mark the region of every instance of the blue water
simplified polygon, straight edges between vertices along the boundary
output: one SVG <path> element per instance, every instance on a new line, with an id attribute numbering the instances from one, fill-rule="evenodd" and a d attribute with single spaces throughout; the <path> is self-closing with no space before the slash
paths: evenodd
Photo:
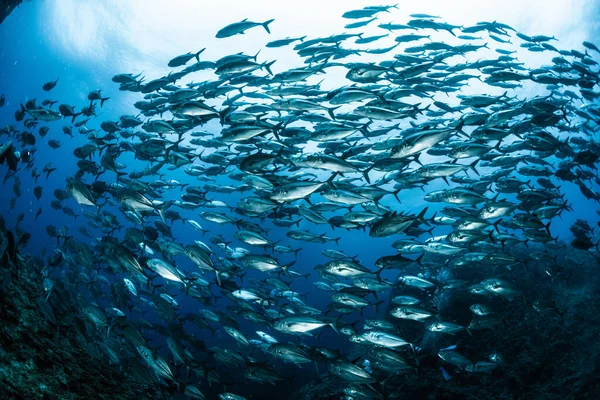
<path id="1" fill-rule="evenodd" d="M 28 100 L 52 98 L 61 103 L 75 105 L 77 111 L 88 104 L 87 93 L 101 88 L 103 97 L 111 97 L 102 108 L 97 107 L 98 118 L 93 118 L 85 125 L 91 129 L 99 129 L 100 122 L 106 120 L 117 121 L 122 114 L 138 115 L 132 103 L 142 98 L 141 94 L 121 92 L 111 78 L 118 73 L 143 73 L 149 81 L 168 72 L 166 65 L 170 57 L 211 46 L 212 58 L 243 50 L 252 55 L 268 40 L 304 35 L 303 24 L 294 25 L 274 24 L 270 37 L 263 31 L 248 33 L 251 38 L 241 38 L 239 46 L 232 45 L 234 39 L 221 47 L 214 39 L 214 31 L 199 32 L 188 25 L 161 34 L 168 35 L 159 39 L 159 31 L 151 28 L 151 21 L 137 29 L 119 30 L 119 26 L 127 26 L 127 15 L 114 15 L 115 23 L 107 26 L 95 20 L 95 33 L 102 36 L 102 41 L 90 41 L 90 46 L 101 44 L 100 48 L 79 52 L 81 42 L 69 47 L 69 36 L 60 30 L 78 33 L 76 27 L 90 22 L 89 17 L 74 1 L 67 4 L 73 8 L 74 18 L 60 20 L 65 26 L 49 19 L 66 15 L 55 8 L 65 6 L 51 1 L 32 1 L 22 5 L 0 25 L 0 93 L 6 96 L 6 105 L 0 109 L 0 126 L 15 125 L 14 112 Z M 77 160 L 72 151 L 88 142 L 74 127 L 72 139 L 61 131 L 67 120 L 49 122 L 50 132 L 42 139 L 36 132 L 35 166 L 40 174 L 44 165 L 51 163 L 55 170 L 47 180 L 42 174 L 37 183 L 43 187 L 43 197 L 38 201 L 32 192 L 36 184 L 29 171 L 19 171 L 22 195 L 11 210 L 12 179 L 3 187 L 0 197 L 0 209 L 9 227 L 15 224 L 20 213 L 26 214 L 19 227 L 32 234 L 30 242 L 22 251 L 38 255 L 44 247 L 50 256 L 56 247 L 56 239 L 50 238 L 45 231 L 46 225 L 68 226 L 68 235 L 84 243 L 93 243 L 102 231 L 88 227 L 92 237 L 87 239 L 77 229 L 86 225 L 85 209 L 69 198 L 63 204 L 72 208 L 79 217 L 75 219 L 50 208 L 54 189 L 65 189 L 67 178 L 75 173 Z M 477 8 L 477 16 L 484 20 L 495 20 L 494 13 L 501 12 L 518 30 L 534 34 L 566 34 L 567 44 L 576 46 L 584 40 L 594 41 L 600 33 L 597 6 L 590 2 L 573 5 L 573 18 L 586 17 L 581 23 L 553 20 L 540 32 L 527 32 L 528 23 L 536 17 L 527 7 L 508 14 L 500 3 L 486 5 L 489 9 Z M 277 255 L 283 265 L 295 260 L 294 270 L 302 274 L 311 273 L 309 279 L 297 278 L 292 286 L 295 291 L 306 294 L 307 304 L 324 310 L 331 301 L 328 293 L 316 289 L 312 283 L 321 279 L 312 269 L 330 260 L 320 254 L 322 250 L 335 247 L 334 242 L 323 245 L 292 241 L 285 236 L 286 230 L 273 225 L 267 220 L 262 225 L 269 229 L 268 238 L 294 248 L 303 247 L 296 258 L 292 255 Z M 390 245 L 397 237 L 371 238 L 361 230 L 346 231 L 303 221 L 298 229 L 307 229 L 334 237 L 342 237 L 339 248 L 350 255 L 358 255 L 362 265 L 371 266 L 380 256 L 396 254 Z M 583 196 L 576 185 L 562 181 L 561 191 L 572 205 L 573 210 L 552 221 L 551 234 L 568 243 L 572 238 L 569 228 L 577 218 L 586 219 L 593 227 L 598 223 L 597 204 Z M 231 240 L 237 229 L 233 225 L 221 226 L 202 220 L 197 211 L 225 211 L 201 208 L 194 212 L 177 209 L 183 217 L 199 221 L 210 233 L 203 237 L 186 222 L 177 221 L 172 224 L 172 232 L 177 242 L 188 245 L 195 239 L 207 241 L 209 236 L 220 234 Z M 241 2 L 235 4 L 236 14 L 231 15 L 225 5 L 216 16 L 197 15 L 197 23 L 202 24 L 203 18 L 211 20 L 210 26 L 225 25 L 236 20 L 244 8 L 258 20 L 281 17 L 285 21 L 293 11 L 264 2 L 255 7 Z M 442 206 L 435 204 L 425 203 L 422 190 L 414 189 L 400 193 L 400 205 L 393 196 L 386 196 L 381 204 L 397 209 L 417 212 L 429 205 L 429 216 Z M 309 29 L 313 32 L 341 33 L 339 14 L 353 6 L 339 3 L 339 10 L 332 6 L 324 8 L 317 20 L 320 26 Z M 347 341 L 339 341 L 335 332 L 327 328 L 318 338 L 302 338 L 303 343 L 324 347 L 333 346 L 345 352 L 353 350 L 353 345 Z M 187 327 L 188 331 L 214 345 L 239 349 L 233 339 L 220 329 L 212 339 L 210 333 Z M 174 290 L 170 290 L 181 306 L 180 315 L 199 309 L 197 302 Z M 183 168 L 171 171 L 163 167 L 164 178 L 197 185 L 202 185 L 183 172 Z M 129 171 L 141 170 L 146 164 L 135 160 L 129 154 L 117 160 Z M 106 12 L 114 3 L 98 1 L 86 3 L 86 12 Z M 283 49 L 280 58 L 273 68 L 275 73 L 294 66 Z M 185 272 L 195 271 L 193 264 L 183 255 L 176 258 L 178 268 Z M 130 35 L 147 35 L 146 42 L 158 42 L 143 48 L 136 48 Z M 160 6 L 152 1 L 145 12 L 159 24 Z M 262 328 L 241 320 L 240 330 L 255 339 L 253 332 Z M 208 196 L 235 205 L 239 196 L 212 193 Z M 49 93 L 42 91 L 42 84 L 59 78 L 58 85 Z M 153 337 L 152 347 L 164 347 L 161 352 L 168 354 L 161 337 Z M 437 181 L 427 186 L 427 192 L 445 188 L 444 182 Z M 235 186 L 240 184 L 223 176 L 217 178 L 216 183 Z M 362 318 L 374 318 L 378 315 L 373 307 L 367 307 Z M 250 271 L 243 279 L 264 279 L 264 274 Z M 466 16 L 464 21 L 447 19 L 449 23 L 468 25 L 473 17 Z M 406 19 L 408 13 L 401 7 L 395 16 L 398 21 Z M 61 147 L 55 150 L 47 145 L 50 139 L 60 140 Z M 107 171 L 100 179 L 115 182 L 115 174 Z M 111 208 L 125 227 L 131 226 L 115 208 Z M 180 189 L 172 189 L 165 198 L 177 198 Z M 173 47 L 152 53 L 161 42 Z M 423 12 L 435 12 L 436 5 L 425 4 Z M 394 280 L 398 271 L 388 271 L 382 276 Z M 547 59 L 536 55 L 531 59 L 534 64 Z M 0 178 L 7 172 L 6 166 L 0 166 Z M 181 1 L 182 14 L 191 12 Z M 310 374 L 311 364 L 307 364 L 302 373 Z M 278 54 L 268 51 L 263 61 Z M 35 222 L 34 217 L 40 207 L 44 210 Z M 223 310 L 227 302 L 219 301 L 217 308 Z M 214 296 L 223 296 L 218 288 L 213 288 Z M 153 322 L 160 321 L 155 315 L 147 318 Z M 293 366 L 281 367 L 297 373 Z M 355 2 L 359 8 L 369 2 Z M 437 235 L 444 233 L 444 228 L 436 230 Z M 172 19 L 176 14 L 170 11 L 167 16 Z M 110 280 L 124 278 L 107 275 Z M 80 35 L 91 34 L 82 28 Z M 466 1 L 465 8 L 475 5 Z M 234 242 L 234 246 L 248 246 Z M 206 129 L 215 129 L 209 124 Z"/>
<path id="2" fill-rule="evenodd" d="M 117 32 L 110 35 L 114 48 L 97 50 L 105 52 L 106 59 L 98 63 L 96 59 L 87 63 L 85 58 L 66 51 L 57 44 L 59 33 L 48 27 L 47 13 L 58 4 L 23 3 L 0 27 L 1 50 L 0 55 L 0 92 L 6 96 L 7 103 L 0 111 L 0 126 L 14 124 L 14 113 L 20 104 L 32 99 L 57 99 L 61 103 L 76 105 L 76 110 L 87 104 L 87 93 L 101 88 L 103 96 L 111 97 L 104 107 L 97 109 L 98 117 L 85 125 L 91 129 L 98 128 L 102 120 L 116 121 L 123 114 L 136 115 L 138 110 L 133 107 L 131 99 L 140 100 L 142 95 L 118 91 L 118 84 L 111 82 L 112 76 L 118 73 L 139 73 L 146 69 L 145 59 L 140 60 L 138 71 L 125 71 L 115 68 L 121 62 L 110 58 L 121 56 L 123 52 L 136 52 L 130 47 L 118 48 L 124 41 Z M 37 136 L 36 164 L 38 171 L 49 162 L 56 169 L 47 181 L 40 178 L 39 182 L 44 188 L 43 196 L 38 202 L 33 195 L 34 179 L 29 179 L 28 174 L 21 174 L 23 196 L 19 199 L 14 210 L 9 209 L 10 192 L 4 191 L 0 201 L 0 206 L 10 225 L 22 211 L 26 216 L 21 227 L 31 232 L 50 224 L 72 226 L 69 233 L 78 237 L 75 221 L 48 207 L 55 188 L 65 189 L 66 178 L 75 172 L 74 167 L 78 159 L 72 155 L 74 149 L 86 143 L 85 137 L 75 132 L 72 139 L 60 130 L 64 124 L 61 120 L 48 124 L 52 129 L 43 139 Z M 553 220 L 551 231 L 565 239 L 569 238 L 568 228 L 576 218 L 597 218 L 596 214 L 592 212 L 590 202 L 583 197 L 576 185 L 563 182 L 562 190 L 573 205 L 573 212 L 563 214 L 563 218 Z M 389 245 L 394 239 L 386 238 L 377 240 L 360 235 L 344 233 L 344 247 L 351 249 L 368 263 L 378 258 L 381 250 L 389 251 Z M 309 266 L 324 261 L 319 254 L 323 246 L 316 245 L 310 257 L 306 252 L 300 252 L 297 264 Z M 422 199 L 422 192 L 414 190 L 402 196 L 403 205 L 408 209 L 427 205 Z M 52 246 L 53 241 L 44 235 L 33 235 L 29 250 Z M 182 237 L 198 234 L 189 226 L 180 222 L 175 223 L 174 232 Z M 181 169 L 169 172 L 168 178 L 190 183 L 191 178 Z M 42 91 L 42 84 L 60 77 L 58 85 L 49 93 Z M 123 157 L 127 162 L 127 170 L 140 170 L 145 164 L 136 163 L 128 157 Z M 62 146 L 56 150 L 47 147 L 47 141 L 51 139 L 59 140 Z M 435 190 L 446 186 L 440 181 L 429 185 L 428 189 Z M 390 196 L 386 196 L 383 205 L 393 205 L 396 201 Z M 590 29 L 581 40 L 592 40 L 594 30 Z M 287 36 L 279 34 L 260 38 L 265 41 Z M 36 222 L 32 219 L 40 206 L 44 210 Z M 330 12 L 329 18 L 333 21 L 338 19 L 339 12 Z M 153 77 L 148 71 L 144 74 L 155 78 L 165 71 L 155 71 Z M 74 201 L 69 205 L 79 213 L 80 209 Z M 219 232 L 220 226 L 210 226 L 211 231 Z M 586 26 L 594 27 L 597 23 L 591 19 Z M 177 39 L 178 33 L 173 31 L 171 39 Z M 317 227 L 317 231 L 330 231 L 326 228 Z M 219 16 L 219 20 L 230 21 L 224 16 Z M 299 29 L 289 35 L 303 33 Z M 340 232 L 332 232 L 333 236 L 339 236 Z M 212 35 L 207 34 L 207 39 L 212 40 Z M 492 15 L 494 10 L 490 9 L 488 14 Z M 97 8 L 103 8 L 101 1 Z M 230 180 L 223 184 L 233 184 Z M 193 219 L 200 220 L 196 215 Z"/>

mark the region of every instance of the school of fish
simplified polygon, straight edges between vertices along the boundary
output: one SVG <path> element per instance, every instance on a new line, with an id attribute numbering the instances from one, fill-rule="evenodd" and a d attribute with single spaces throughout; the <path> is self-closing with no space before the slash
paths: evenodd
<path id="1" fill-rule="evenodd" d="M 57 244 L 44 256 L 44 296 L 39 307 L 50 322 L 58 304 L 73 304 L 78 310 L 73 319 L 91 345 L 140 381 L 199 400 L 209 385 L 223 385 L 219 399 L 244 399 L 243 387 L 230 383 L 229 370 L 243 371 L 244 385 L 276 384 L 293 378 L 279 365 L 313 366 L 314 376 L 332 374 L 344 380 L 347 399 L 384 399 L 396 379 L 417 372 L 424 357 L 436 358 L 441 380 L 457 374 L 485 374 L 503 367 L 502 352 L 465 354 L 470 338 L 501 328 L 513 303 L 525 300 L 519 286 L 519 272 L 536 264 L 517 257 L 512 249 L 527 248 L 544 258 L 546 249 L 559 246 L 551 221 L 572 209 L 560 185 L 575 183 L 593 208 L 599 200 L 597 169 L 600 144 L 594 139 L 600 123 L 598 47 L 586 41 L 581 49 L 564 50 L 553 36 L 523 34 L 500 22 L 481 22 L 471 26 L 450 25 L 437 16 L 417 14 L 404 23 L 379 23 L 379 36 L 360 34 L 361 27 L 378 25 L 381 15 L 392 16 L 397 6 L 371 6 L 343 13 L 347 32 L 324 37 L 277 38 L 272 20 L 236 22 L 217 31 L 216 38 L 233 41 L 247 29 L 264 30 L 266 48 L 291 48 L 304 63 L 278 72 L 276 60 L 261 59 L 261 54 L 232 54 L 217 60 L 204 60 L 202 48 L 164 61 L 172 71 L 160 78 L 124 73 L 112 77 L 120 90 L 136 93 L 138 115 L 123 115 L 117 120 L 103 120 L 95 114 L 112 103 L 100 90 L 89 93 L 87 103 L 72 105 L 49 99 L 24 101 L 15 112 L 15 120 L 0 131 L 0 160 L 4 177 L 3 197 L 13 190 L 11 208 L 18 204 L 24 173 L 35 179 L 34 197 L 53 196 L 49 212 L 63 212 L 72 228 L 49 225 L 44 230 Z M 36 165 L 36 152 L 45 145 L 60 153 L 61 141 L 81 140 L 73 154 L 78 160 L 64 186 L 52 191 L 42 183 L 57 167 Z M 28 244 L 32 235 L 19 229 L 22 213 L 13 231 L 2 224 L 2 262 L 19 264 L 18 250 Z M 345 241 L 345 232 L 385 243 L 389 250 L 372 263 Z M 576 235 L 570 246 L 599 255 L 590 224 L 580 220 L 570 230 Z M 551 62 L 533 68 L 518 60 L 517 51 L 544 53 Z M 331 299 L 325 308 L 311 303 L 312 293 L 297 290 L 309 284 Z M 326 331 L 335 337 L 340 348 L 319 346 L 318 338 Z M 545 273 L 552 279 L 568 279 L 556 261 Z M 188 224 L 197 233 L 192 238 L 178 235 L 178 224 Z M 466 299 L 459 310 L 446 308 L 454 296 Z M 62 82 L 57 78 L 42 86 L 47 93 Z"/>

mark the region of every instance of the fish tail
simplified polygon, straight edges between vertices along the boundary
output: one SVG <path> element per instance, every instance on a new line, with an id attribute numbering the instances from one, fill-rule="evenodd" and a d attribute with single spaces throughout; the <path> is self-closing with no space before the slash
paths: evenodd
<path id="1" fill-rule="evenodd" d="M 339 173 L 338 172 L 335 172 L 327 179 L 326 183 L 327 185 L 334 189 L 336 189 L 336 187 L 333 182 L 335 178 Z"/>
<path id="2" fill-rule="evenodd" d="M 264 68 L 266 69 L 269 74 L 269 75 L 273 75 L 273 73 L 271 69 L 269 68 L 277 61 L 275 60 L 272 61 L 264 64 Z"/>
<path id="3" fill-rule="evenodd" d="M 368 138 L 368 134 L 369 132 L 368 127 L 371 125 L 373 121 L 369 121 L 366 123 L 359 129 L 361 133 L 362 133 L 365 138 Z M 384 100 L 383 97 L 382 100 Z"/>
<path id="4" fill-rule="evenodd" d="M 163 221 L 164 222 L 166 223 L 166 220 L 164 212 L 165 212 L 167 208 L 169 208 L 172 204 L 171 200 L 170 202 L 166 202 L 156 207 L 156 210 Z"/>
<path id="5" fill-rule="evenodd" d="M 474 162 L 469 165 L 469 168 L 473 170 L 476 174 L 478 176 L 480 176 L 480 174 L 477 170 L 476 168 L 476 164 L 479 162 L 479 158 L 477 158 Z"/>
<path id="6" fill-rule="evenodd" d="M 401 204 L 401 201 L 398 195 L 401 190 L 401 188 L 399 188 L 392 192 L 392 193 L 397 200 L 399 204 L 400 202 Z"/>
<path id="7" fill-rule="evenodd" d="M 366 182 L 370 184 L 371 183 L 369 175 L 369 172 L 373 169 L 373 165 L 371 165 L 362 172 L 364 178 Z M 397 193 L 393 194 L 395 195 L 397 199 Z"/>
<path id="8" fill-rule="evenodd" d="M 498 219 L 497 221 L 493 223 L 493 225 L 497 232 L 500 233 L 499 226 L 499 225 L 502 221 L 502 219 Z"/>
<path id="9" fill-rule="evenodd" d="M 335 116 L 333 112 L 334 111 L 342 106 L 334 106 L 336 107 L 331 107 L 327 108 L 327 111 L 331 118 L 335 120 Z"/>
<path id="10" fill-rule="evenodd" d="M 287 275 L 289 276 L 289 271 L 288 273 L 289 268 L 293 266 L 296 262 L 297 261 L 293 261 L 289 263 L 282 266 L 282 268 L 286 274 Z"/>
<path id="11" fill-rule="evenodd" d="M 267 32 L 268 33 L 270 34 L 271 33 L 269 28 L 269 24 L 273 22 L 274 20 L 275 19 L 271 19 L 267 21 L 266 20 L 263 24 L 262 22 L 262 25 Z"/>
<path id="12" fill-rule="evenodd" d="M 424 220 L 424 217 L 428 209 L 428 207 L 425 207 L 419 214 L 416 218 L 416 219 L 420 220 Z"/>
<path id="13" fill-rule="evenodd" d="M 545 228 L 549 235 L 550 235 L 550 226 L 552 221 L 550 221 L 545 225 L 544 226 Z"/>
<path id="14" fill-rule="evenodd" d="M 200 62 L 199 57 L 199 55 L 207 48 L 204 48 L 202 49 L 196 53 L 195 52 L 195 57 L 198 62 Z"/>

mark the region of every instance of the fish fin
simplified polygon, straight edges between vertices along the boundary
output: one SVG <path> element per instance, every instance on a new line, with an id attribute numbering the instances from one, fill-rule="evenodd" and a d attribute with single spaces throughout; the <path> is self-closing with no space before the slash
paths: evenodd
<path id="1" fill-rule="evenodd" d="M 545 225 L 544 226 L 545 228 L 549 235 L 550 235 L 550 226 L 552 221 L 550 221 Z"/>
<path id="2" fill-rule="evenodd" d="M 341 107 L 342 106 L 337 106 L 333 107 L 328 107 L 327 110 L 328 113 L 331 118 L 335 120 L 335 116 L 333 112 L 334 111 L 337 109 Z"/>
<path id="3" fill-rule="evenodd" d="M 274 61 L 268 62 L 263 65 L 265 69 L 266 69 L 269 74 L 269 75 L 273 75 L 273 73 L 270 68 L 276 61 L 277 60 L 272 60 Z"/>
<path id="4" fill-rule="evenodd" d="M 337 172 L 335 172 L 327 179 L 326 184 L 329 186 L 333 189 L 337 189 L 333 182 L 334 178 L 340 173 Z"/>
<path id="5" fill-rule="evenodd" d="M 416 219 L 420 220 L 424 220 L 424 217 L 428 209 L 428 206 L 426 206 L 419 214 L 416 218 Z"/>
<path id="6" fill-rule="evenodd" d="M 473 163 L 469 164 L 470 169 L 472 169 L 478 177 L 480 174 L 477 170 L 476 168 L 476 164 L 479 162 L 479 158 L 477 158 Z"/>
<path id="7" fill-rule="evenodd" d="M 397 189 L 390 193 L 392 193 L 392 194 L 400 204 L 402 203 L 398 195 L 400 193 L 401 189 L 402 188 L 399 188 Z"/>
<path id="8" fill-rule="evenodd" d="M 263 24 L 262 22 L 262 25 L 267 32 L 268 33 L 270 34 L 271 33 L 269 28 L 269 24 L 273 22 L 274 20 L 275 19 L 271 19 L 267 21 L 266 20 Z"/>
<path id="9" fill-rule="evenodd" d="M 195 58 L 196 58 L 198 62 L 200 62 L 199 57 L 200 54 L 205 51 L 206 48 L 204 48 L 202 49 L 196 53 L 195 54 Z"/>
<path id="10" fill-rule="evenodd" d="M 364 178 L 366 182 L 370 184 L 371 183 L 369 175 L 369 173 L 373 168 L 375 166 L 371 165 L 363 171 L 362 172 Z M 393 195 L 399 200 L 397 196 L 397 192 Z"/>
<path id="11" fill-rule="evenodd" d="M 293 266 L 296 262 L 297 261 L 293 261 L 289 263 L 282 266 L 282 268 L 287 275 L 289 275 L 288 269 Z"/>
<path id="12" fill-rule="evenodd" d="M 502 221 L 501 217 L 500 219 L 499 219 L 495 222 L 493 224 L 494 227 L 499 234 L 500 232 L 498 225 L 499 227 L 499 225 Z"/>

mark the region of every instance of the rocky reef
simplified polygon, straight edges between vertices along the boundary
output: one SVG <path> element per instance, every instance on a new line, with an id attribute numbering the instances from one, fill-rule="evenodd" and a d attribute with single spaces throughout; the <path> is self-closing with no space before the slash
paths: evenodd
<path id="1" fill-rule="evenodd" d="M 23 2 L 23 0 L 0 0 L 0 23 L 2 23 L 12 12 L 15 8 Z"/>
<path id="2" fill-rule="evenodd" d="M 8 252 L 0 260 L 0 399 L 151 399 L 157 397 L 149 387 L 122 372 L 119 364 L 111 362 L 105 354 L 88 343 L 85 336 L 74 317 L 76 313 L 67 300 L 44 288 L 42 266 L 43 260 Z"/>

